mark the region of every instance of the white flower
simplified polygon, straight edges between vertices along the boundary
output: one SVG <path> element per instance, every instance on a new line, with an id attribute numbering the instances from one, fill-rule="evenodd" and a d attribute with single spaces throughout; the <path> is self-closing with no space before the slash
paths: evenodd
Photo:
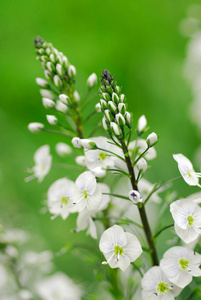
<path id="1" fill-rule="evenodd" d="M 72 198 L 73 202 L 75 204 L 75 209 L 79 211 L 79 212 L 83 210 L 86 208 L 89 210 L 95 210 L 99 207 L 102 197 L 101 189 L 100 188 L 97 184 L 95 176 L 89 171 L 87 171 L 83 173 L 76 179 L 75 185 L 75 189 L 74 194 Z"/>
<path id="2" fill-rule="evenodd" d="M 93 73 L 88 77 L 87 82 L 87 86 L 90 88 L 94 87 L 97 83 L 97 75 L 94 73 Z"/>
<path id="3" fill-rule="evenodd" d="M 80 142 L 83 148 L 88 149 L 96 148 L 96 146 L 95 142 L 91 141 L 93 140 L 87 139 L 80 139 Z"/>
<path id="4" fill-rule="evenodd" d="M 95 138 L 91 138 L 91 142 L 92 141 L 96 144 L 98 148 L 104 149 L 105 150 L 100 150 L 98 149 L 85 151 L 85 155 L 86 163 L 87 168 L 93 172 L 93 168 L 94 169 L 98 167 L 105 168 L 109 167 L 110 168 L 114 167 L 114 162 L 111 158 L 111 154 L 106 151 L 113 151 L 115 146 L 113 146 L 107 142 L 109 142 L 109 140 L 107 138 L 103 137 L 97 137 Z M 100 169 L 97 170 L 101 171 Z M 104 171 L 103 169 L 102 172 Z"/>
<path id="5" fill-rule="evenodd" d="M 75 66 L 71 65 L 69 65 L 68 72 L 69 77 L 71 77 L 71 78 L 75 76 L 76 76 L 76 70 Z"/>
<path id="6" fill-rule="evenodd" d="M 187 285 L 192 281 L 192 276 L 196 277 L 201 276 L 201 270 L 199 267 L 201 263 L 201 255 L 187 248 L 177 246 L 179 247 L 173 247 L 166 251 L 160 263 L 160 266 L 163 271 L 166 275 L 169 280 L 181 288 L 183 288 Z"/>
<path id="7" fill-rule="evenodd" d="M 35 165 L 31 170 L 34 174 L 24 180 L 28 181 L 31 180 L 35 178 L 38 178 L 38 181 L 41 182 L 48 173 L 50 170 L 52 162 L 52 157 L 50 154 L 50 149 L 49 145 L 44 145 L 38 149 L 35 153 L 34 155 L 34 159 Z"/>
<path id="8" fill-rule="evenodd" d="M 113 132 L 116 136 L 118 136 L 122 133 L 120 133 L 120 129 L 118 125 L 114 122 L 110 122 L 110 127 Z"/>
<path id="9" fill-rule="evenodd" d="M 184 242 L 188 244 L 197 239 L 197 238 L 201 233 L 201 209 L 197 204 L 192 201 L 188 199 L 182 199 L 174 202 L 170 205 L 170 210 L 172 214 L 172 216 L 175 222 L 175 230 L 177 234 Z"/>
<path id="10" fill-rule="evenodd" d="M 123 272 L 127 269 L 131 262 L 137 259 L 142 253 L 142 249 L 139 241 L 136 236 L 128 232 L 124 232 L 124 231 L 119 225 L 115 225 L 104 231 L 102 235 L 100 240 L 99 247 L 101 251 L 104 255 L 107 260 L 106 262 L 103 262 L 103 264 L 109 264 L 111 268 L 115 268 L 119 267 Z"/>
<path id="11" fill-rule="evenodd" d="M 38 132 L 42 131 L 43 127 L 44 129 L 44 124 L 36 122 L 32 122 L 34 123 L 29 123 L 28 127 L 29 131 L 34 132 Z"/>
<path id="12" fill-rule="evenodd" d="M 42 97 L 48 98 L 52 100 L 54 100 L 54 95 L 49 91 L 45 89 L 40 89 L 40 93 Z"/>
<path id="13" fill-rule="evenodd" d="M 101 112 L 101 107 L 100 103 L 97 103 L 95 106 L 95 108 L 97 112 Z"/>
<path id="14" fill-rule="evenodd" d="M 115 117 L 117 124 L 121 126 L 125 125 L 125 119 L 121 113 L 119 113 L 115 115 Z"/>
<path id="15" fill-rule="evenodd" d="M 96 177 L 101 178 L 105 176 L 106 174 L 106 169 L 105 169 L 102 167 L 97 167 L 95 168 L 90 170 L 94 175 Z"/>
<path id="16" fill-rule="evenodd" d="M 56 180 L 50 187 L 48 191 L 48 206 L 50 213 L 54 214 L 54 218 L 58 216 L 59 214 L 64 219 L 66 219 L 70 213 L 73 206 L 73 203 L 71 199 L 73 196 L 75 186 L 74 182 L 66 178 L 63 178 Z"/>
<path id="17" fill-rule="evenodd" d="M 56 87 L 59 88 L 62 86 L 62 82 L 61 79 L 58 75 L 54 75 L 53 80 Z"/>
<path id="18" fill-rule="evenodd" d="M 71 142 L 72 142 L 73 146 L 76 148 L 81 148 L 82 147 L 81 143 L 81 139 L 77 137 L 74 137 Z"/>
<path id="19" fill-rule="evenodd" d="M 55 148 L 58 155 L 62 157 L 64 157 L 72 153 L 72 148 L 68 145 L 65 143 L 60 142 L 58 143 L 57 143 Z"/>
<path id="20" fill-rule="evenodd" d="M 144 130 L 147 124 L 147 121 L 145 115 L 143 115 L 139 118 L 138 123 L 138 131 L 141 132 Z"/>
<path id="21" fill-rule="evenodd" d="M 59 111 L 63 113 L 65 113 L 69 110 L 68 109 L 67 105 L 62 102 L 63 101 L 57 100 L 56 102 L 56 106 L 55 106 L 57 111 Z"/>
<path id="22" fill-rule="evenodd" d="M 142 172 L 146 172 L 148 165 L 147 166 L 147 162 L 143 157 L 139 159 L 136 165 L 137 169 Z"/>
<path id="23" fill-rule="evenodd" d="M 78 102 L 80 100 L 80 96 L 78 92 L 78 91 L 75 90 L 73 95 L 74 95 L 75 100 Z"/>
<path id="24" fill-rule="evenodd" d="M 85 156 L 83 155 L 79 156 L 78 155 L 75 159 L 75 160 L 77 164 L 82 166 L 86 166 L 85 160 Z"/>
<path id="25" fill-rule="evenodd" d="M 45 279 L 41 280 L 40 281 L 37 285 L 36 289 L 38 294 L 42 300 L 80 300 L 81 298 L 82 292 L 80 288 L 68 277 L 65 274 L 61 273 L 57 273 Z"/>
<path id="26" fill-rule="evenodd" d="M 68 96 L 64 94 L 60 94 L 59 97 L 60 101 L 65 104 L 67 105 L 69 100 L 69 97 Z"/>
<path id="27" fill-rule="evenodd" d="M 146 299 L 153 300 L 157 299 L 160 300 L 174 300 L 174 299 L 181 291 L 181 289 L 174 285 L 166 276 L 162 271 L 160 267 L 156 266 L 154 266 L 146 272 L 141 281 L 142 288 L 143 290 L 142 292 L 142 296 L 143 300 L 148 300 Z"/>
<path id="28" fill-rule="evenodd" d="M 201 173 L 196 173 L 193 168 L 192 164 L 189 159 L 184 156 L 185 155 L 179 154 L 173 154 L 173 158 L 177 161 L 179 170 L 183 178 L 189 185 L 193 186 L 197 185 L 197 186 L 201 187 L 199 183 L 199 179 L 197 178 L 201 177 Z"/>
<path id="29" fill-rule="evenodd" d="M 43 106 L 46 108 L 53 108 L 55 104 L 56 103 L 52 100 L 48 98 L 44 97 L 42 99 Z"/>
<path id="30" fill-rule="evenodd" d="M 45 88 L 49 86 L 49 85 L 48 81 L 45 80 L 41 78 L 36 78 L 36 83 L 40 86 Z"/>
<path id="31" fill-rule="evenodd" d="M 47 120 L 49 124 L 53 125 L 57 125 L 58 121 L 57 117 L 56 117 L 53 115 L 46 115 Z"/>
<path id="32" fill-rule="evenodd" d="M 142 200 L 142 199 L 139 192 L 135 190 L 131 190 L 129 193 L 129 198 L 132 202 L 136 204 L 143 201 Z"/>
<path id="33" fill-rule="evenodd" d="M 155 132 L 151 132 L 153 133 L 149 134 L 146 140 L 148 146 L 152 146 L 155 145 L 158 140 L 158 137 L 156 133 Z"/>
<path id="34" fill-rule="evenodd" d="M 147 148 L 147 145 L 146 140 L 142 139 L 138 139 L 137 141 L 133 141 L 129 144 L 128 148 L 131 153 L 134 152 L 135 152 L 137 156 L 141 155 Z M 156 156 L 156 151 L 154 147 L 150 147 L 152 148 L 149 148 L 144 157 L 145 159 L 150 160 L 154 159 Z"/>
<path id="35" fill-rule="evenodd" d="M 59 76 L 60 75 L 62 77 L 64 73 L 64 70 L 61 64 L 58 63 L 56 66 L 56 70 Z"/>

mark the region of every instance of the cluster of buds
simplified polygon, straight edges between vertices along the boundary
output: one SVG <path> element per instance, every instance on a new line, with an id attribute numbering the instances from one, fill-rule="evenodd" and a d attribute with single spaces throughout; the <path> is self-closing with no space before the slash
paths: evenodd
<path id="1" fill-rule="evenodd" d="M 69 63 L 68 58 L 56 49 L 55 49 L 51 43 L 44 42 L 39 36 L 35 40 L 36 58 L 41 61 L 42 66 L 44 70 L 45 76 L 48 80 L 52 83 L 60 90 L 63 88 L 67 88 L 67 89 L 75 82 L 76 70 L 74 66 Z M 38 84 L 45 88 L 49 88 L 49 82 L 45 80 L 39 79 L 38 80 Z"/>
<path id="2" fill-rule="evenodd" d="M 122 138 L 122 130 L 126 125 L 130 129 L 132 125 L 132 118 L 130 113 L 126 111 L 126 102 L 125 95 L 121 93 L 120 87 L 116 83 L 110 73 L 105 69 L 102 74 L 102 84 L 100 88 L 101 96 L 100 102 L 96 106 L 97 111 L 99 112 L 103 111 L 104 115 L 102 122 L 104 128 L 110 135 L 114 135 L 118 138 Z"/>

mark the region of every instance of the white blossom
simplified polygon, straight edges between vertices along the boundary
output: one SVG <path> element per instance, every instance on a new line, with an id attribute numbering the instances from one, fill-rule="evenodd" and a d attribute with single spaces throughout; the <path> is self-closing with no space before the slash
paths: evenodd
<path id="1" fill-rule="evenodd" d="M 95 108 L 97 112 L 101 112 L 101 107 L 100 103 L 97 103 L 95 106 Z"/>
<path id="2" fill-rule="evenodd" d="M 71 65 L 69 65 L 68 72 L 69 77 L 71 77 L 71 78 L 75 76 L 76 76 L 76 70 L 75 66 Z"/>
<path id="3" fill-rule="evenodd" d="M 74 95 L 75 100 L 78 102 L 80 100 L 80 96 L 78 92 L 78 91 L 75 90 L 73 95 Z"/>
<path id="4" fill-rule="evenodd" d="M 53 80 L 56 87 L 59 88 L 62 86 L 62 82 L 61 79 L 58 75 L 54 75 Z"/>
<path id="5" fill-rule="evenodd" d="M 134 151 L 136 154 L 136 156 L 140 156 L 147 148 L 147 145 L 146 140 L 142 139 L 138 139 L 137 141 L 135 140 L 129 143 L 128 149 L 131 154 L 131 156 Z M 150 160 L 154 159 L 157 156 L 156 151 L 154 147 L 152 147 L 148 149 L 144 157 L 145 159 Z"/>
<path id="6" fill-rule="evenodd" d="M 81 298 L 82 292 L 80 288 L 68 277 L 65 274 L 61 273 L 57 273 L 53 275 L 42 280 L 38 283 L 36 288 L 37 292 L 41 299 L 42 300 L 80 300 Z"/>
<path id="7" fill-rule="evenodd" d="M 115 135 L 119 136 L 121 133 L 120 134 L 120 129 L 118 125 L 114 122 L 110 122 L 110 127 L 113 131 Z"/>
<path id="8" fill-rule="evenodd" d="M 67 105 L 62 102 L 63 101 L 57 100 L 56 102 L 56 106 L 55 106 L 57 111 L 59 111 L 63 113 L 65 113 L 69 110 L 68 109 Z"/>
<path id="9" fill-rule="evenodd" d="M 75 205 L 75 210 L 80 212 L 86 208 L 89 210 L 94 210 L 98 209 L 99 206 L 102 198 L 102 193 L 100 188 L 97 184 L 95 176 L 89 171 L 82 173 L 76 180 L 75 184 L 75 188 L 72 200 Z"/>
<path id="10" fill-rule="evenodd" d="M 91 149 L 96 148 L 96 146 L 95 142 L 91 141 L 93 140 L 87 139 L 80 139 L 80 142 L 83 148 L 87 149 Z"/>
<path id="11" fill-rule="evenodd" d="M 87 86 L 90 88 L 94 87 L 97 83 L 97 75 L 94 73 L 93 73 L 88 77 L 87 82 Z"/>
<path id="12" fill-rule="evenodd" d="M 59 97 L 60 101 L 65 104 L 67 105 L 69 100 L 69 97 L 68 96 L 64 94 L 60 94 Z"/>
<path id="13" fill-rule="evenodd" d="M 48 90 L 44 89 L 40 89 L 40 93 L 42 97 L 52 99 L 50 100 L 54 100 L 54 95 Z"/>
<path id="14" fill-rule="evenodd" d="M 49 145 L 44 145 L 38 149 L 35 153 L 34 155 L 34 159 L 35 165 L 31 170 L 34 174 L 24 180 L 28 181 L 31 180 L 35 178 L 38 178 L 38 180 L 40 183 L 49 172 L 51 167 L 52 161 L 52 157 L 50 154 L 50 149 Z"/>
<path id="15" fill-rule="evenodd" d="M 86 166 L 85 157 L 84 155 L 80 155 L 82 156 L 77 156 L 75 159 L 75 160 L 77 164 L 82 166 Z"/>
<path id="16" fill-rule="evenodd" d="M 158 140 L 158 137 L 156 133 L 154 132 L 152 132 L 152 133 L 148 135 L 147 140 L 146 138 L 147 145 L 151 147 L 151 146 L 155 145 Z"/>
<path id="17" fill-rule="evenodd" d="M 73 146 L 76 148 L 81 148 L 82 147 L 81 143 L 81 139 L 77 137 L 74 137 L 71 142 L 72 142 Z"/>
<path id="18" fill-rule="evenodd" d="M 54 218 L 58 216 L 59 214 L 64 219 L 66 219 L 69 215 L 72 210 L 73 204 L 72 200 L 71 199 L 73 196 L 75 186 L 74 182 L 66 178 L 62 178 L 57 180 L 49 187 L 48 194 L 48 206 L 50 213 L 54 214 Z"/>
<path id="19" fill-rule="evenodd" d="M 141 281 L 142 289 L 142 299 L 145 300 L 149 299 L 150 300 L 156 300 L 154 299 L 163 300 L 174 300 L 174 299 L 181 291 L 181 289 L 179 288 L 169 280 L 163 272 L 160 267 L 156 266 L 154 266 L 146 272 Z"/>
<path id="20" fill-rule="evenodd" d="M 143 115 L 139 118 L 138 123 L 138 131 L 141 132 L 144 130 L 147 124 L 147 121 L 145 115 Z"/>
<path id="21" fill-rule="evenodd" d="M 146 160 L 142 157 L 142 158 L 139 159 L 136 165 L 137 169 L 142 172 L 146 172 L 148 165 Z"/>
<path id="22" fill-rule="evenodd" d="M 119 267 L 123 272 L 127 269 L 132 261 L 136 260 L 142 253 L 142 249 L 139 241 L 136 236 L 128 232 L 124 232 L 124 231 L 119 225 L 115 225 L 104 231 L 101 237 L 99 245 L 101 251 L 104 255 L 107 261 L 102 264 L 109 264 L 110 268 L 115 268 Z"/>
<path id="23" fill-rule="evenodd" d="M 40 86 L 45 88 L 49 86 L 49 85 L 48 81 L 45 80 L 41 78 L 36 78 L 36 83 Z"/>
<path id="24" fill-rule="evenodd" d="M 56 103 L 52 100 L 48 98 L 44 97 L 42 99 L 43 106 L 46 108 L 53 108 L 55 104 Z"/>
<path id="25" fill-rule="evenodd" d="M 201 270 L 199 267 L 201 263 L 201 255 L 187 248 L 178 246 L 179 247 L 173 247 L 167 250 L 164 255 L 163 258 L 160 263 L 160 266 L 163 271 L 166 275 L 169 280 L 178 286 L 178 287 L 183 288 L 187 285 L 192 281 L 192 276 L 196 277 L 201 276 Z"/>
<path id="26" fill-rule="evenodd" d="M 129 198 L 133 203 L 138 204 L 136 203 L 142 202 L 142 200 L 141 196 L 139 192 L 135 190 L 131 190 L 129 193 Z"/>
<path id="27" fill-rule="evenodd" d="M 50 125 L 57 125 L 58 121 L 57 117 L 53 115 L 46 115 L 47 120 Z"/>
<path id="28" fill-rule="evenodd" d="M 201 208 L 195 203 L 191 200 L 187 199 L 181 199 L 174 202 L 170 205 L 170 210 L 172 214 L 173 218 L 175 222 L 175 230 L 177 234 L 184 242 L 188 244 L 192 242 L 197 239 L 197 238 L 201 233 Z"/>
<path id="29" fill-rule="evenodd" d="M 38 132 L 42 131 L 43 127 L 44 129 L 44 124 L 36 122 L 32 122 L 34 123 L 29 123 L 28 127 L 29 131 L 34 132 Z"/>
<path id="30" fill-rule="evenodd" d="M 67 144 L 62 142 L 58 142 L 60 143 L 57 143 L 55 148 L 58 155 L 62 157 L 64 157 L 72 153 L 72 148 Z"/>
<path id="31" fill-rule="evenodd" d="M 175 159 L 178 164 L 178 167 L 181 174 L 183 178 L 186 182 L 188 184 L 192 186 L 198 185 L 197 186 L 201 187 L 199 183 L 199 179 L 197 178 L 201 177 L 201 173 L 196 173 L 193 168 L 193 166 L 189 159 L 187 158 L 182 154 L 173 154 L 173 158 Z"/>

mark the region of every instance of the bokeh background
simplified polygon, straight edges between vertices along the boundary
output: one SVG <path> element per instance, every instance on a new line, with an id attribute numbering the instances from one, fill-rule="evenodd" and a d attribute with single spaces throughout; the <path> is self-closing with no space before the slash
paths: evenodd
<path id="1" fill-rule="evenodd" d="M 53 169 L 40 185 L 36 180 L 25 184 L 24 179 L 27 175 L 26 168 L 33 166 L 33 154 L 39 146 L 47 143 L 51 145 L 53 155 L 55 144 L 60 141 L 65 142 L 65 138 L 43 133 L 34 135 L 28 131 L 27 126 L 29 122 L 37 121 L 47 124 L 45 116 L 46 111 L 42 104 L 39 89 L 35 82 L 35 77 L 43 77 L 43 72 L 39 62 L 35 58 L 33 39 L 38 35 L 50 42 L 67 56 L 72 64 L 77 67 L 77 88 L 81 96 L 85 94 L 87 77 L 94 71 L 99 77 L 104 68 L 109 69 L 123 88 L 128 100 L 129 110 L 133 112 L 135 123 L 142 114 L 146 116 L 151 130 L 159 134 L 160 140 L 157 146 L 158 157 L 152 164 L 151 170 L 147 173 L 147 177 L 151 182 L 162 181 L 178 176 L 177 164 L 172 159 L 172 153 L 182 153 L 194 161 L 195 149 L 199 146 L 201 134 L 197 130 L 196 126 L 191 123 L 189 116 L 189 106 L 192 101 L 192 92 L 183 76 L 183 67 L 188 39 L 183 36 L 179 30 L 180 21 L 186 16 L 187 7 L 194 3 L 200 4 L 200 1 L 143 0 L 109 1 L 78 0 L 38 1 L 11 0 L 0 2 L 0 25 L 1 31 L 0 64 L 1 68 L 0 77 L 1 89 L 0 116 L 0 221 L 7 227 L 18 227 L 29 231 L 32 235 L 28 245 L 37 251 L 49 249 L 56 253 L 68 240 L 92 243 L 91 238 L 87 238 L 83 232 L 76 234 L 69 231 L 76 225 L 74 216 L 64 221 L 58 218 L 51 222 L 49 213 L 41 214 L 42 203 L 46 198 L 46 192 L 49 186 L 54 180 L 66 175 L 73 179 L 77 177 L 78 173 L 71 171 Z M 55 259 L 56 267 L 69 275 L 88 284 L 93 281 L 93 266 L 70 253 Z M 184 197 L 198 190 L 188 186 L 181 181 L 174 184 L 173 190 L 177 188 L 179 197 Z M 93 242 L 93 246 L 97 248 L 97 242 Z M 56 156 L 57 162 L 62 161 Z"/>

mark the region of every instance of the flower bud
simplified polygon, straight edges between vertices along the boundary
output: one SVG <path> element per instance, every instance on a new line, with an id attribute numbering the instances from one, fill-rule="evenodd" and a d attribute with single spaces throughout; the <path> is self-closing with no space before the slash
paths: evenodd
<path id="1" fill-rule="evenodd" d="M 60 88 L 62 86 L 62 82 L 59 76 L 57 75 L 56 74 L 53 78 L 55 86 L 58 88 Z"/>
<path id="2" fill-rule="evenodd" d="M 125 102 L 125 96 L 126 95 L 122 94 L 120 96 L 120 102 L 123 102 L 121 103 Z"/>
<path id="3" fill-rule="evenodd" d="M 36 78 L 36 83 L 40 86 L 45 88 L 49 87 L 49 85 L 48 81 L 45 80 L 41 78 Z"/>
<path id="4" fill-rule="evenodd" d="M 56 103 L 52 100 L 48 98 L 44 97 L 42 99 L 43 106 L 46 108 L 53 108 L 55 104 Z"/>
<path id="5" fill-rule="evenodd" d="M 68 58 L 65 56 L 63 56 L 63 65 L 65 69 L 67 69 L 69 65 Z"/>
<path id="6" fill-rule="evenodd" d="M 121 134 L 119 126 L 114 122 L 110 122 L 110 127 L 113 132 L 116 136 L 120 136 Z"/>
<path id="7" fill-rule="evenodd" d="M 138 123 L 138 131 L 141 132 L 144 130 L 147 124 L 147 121 L 145 116 L 143 115 L 139 118 Z"/>
<path id="8" fill-rule="evenodd" d="M 71 142 L 72 142 L 73 146 L 76 148 L 81 148 L 82 147 L 81 143 L 81 139 L 77 137 L 74 137 Z"/>
<path id="9" fill-rule="evenodd" d="M 46 63 L 48 61 L 48 57 L 44 55 L 42 56 L 40 57 L 42 58 L 40 58 L 42 62 Z"/>
<path id="10" fill-rule="evenodd" d="M 76 68 L 72 65 L 70 65 L 68 69 L 68 74 L 70 78 L 77 76 L 76 75 Z"/>
<path id="11" fill-rule="evenodd" d="M 116 86 L 114 90 L 115 90 L 115 93 L 119 94 L 120 90 L 120 87 L 118 86 Z"/>
<path id="12" fill-rule="evenodd" d="M 126 124 L 130 129 L 132 125 L 132 117 L 130 113 L 128 112 L 126 112 L 124 116 L 125 118 Z"/>
<path id="13" fill-rule="evenodd" d="M 74 97 L 77 102 L 80 100 L 80 96 L 78 92 L 78 91 L 75 90 L 74 93 Z"/>
<path id="14" fill-rule="evenodd" d="M 117 108 L 114 102 L 110 101 L 108 103 L 108 107 L 110 111 L 111 111 L 115 114 L 117 112 Z"/>
<path id="15" fill-rule="evenodd" d="M 118 105 L 118 109 L 120 113 L 124 114 L 126 111 L 126 107 L 125 103 L 119 103 Z"/>
<path id="16" fill-rule="evenodd" d="M 88 77 L 87 81 L 87 85 L 89 88 L 93 88 L 97 83 L 97 75 L 94 73 L 93 73 Z"/>
<path id="17" fill-rule="evenodd" d="M 69 97 L 68 96 L 64 94 L 60 94 L 59 97 L 60 101 L 65 104 L 67 105 L 68 103 Z"/>
<path id="18" fill-rule="evenodd" d="M 16 247 L 12 246 L 13 245 L 9 245 L 7 246 L 6 246 L 5 250 L 4 250 L 8 256 L 13 257 L 11 258 L 16 258 L 19 254 L 19 253 Z"/>
<path id="19" fill-rule="evenodd" d="M 110 95 L 107 93 L 102 93 L 102 96 L 104 100 L 109 101 L 110 99 Z"/>
<path id="20" fill-rule="evenodd" d="M 135 190 L 131 190 L 129 193 L 129 199 L 135 204 L 140 203 L 138 202 L 142 202 L 142 200 L 140 196 L 140 193 L 139 192 Z"/>
<path id="21" fill-rule="evenodd" d="M 50 48 L 46 48 L 46 50 L 45 51 L 48 56 L 52 53 L 51 52 Z"/>
<path id="22" fill-rule="evenodd" d="M 59 76 L 60 75 L 62 78 L 64 74 L 64 70 L 61 64 L 57 64 L 56 66 L 56 70 Z"/>
<path id="23" fill-rule="evenodd" d="M 41 48 L 40 50 L 39 48 L 37 52 L 41 55 L 43 55 L 45 51 L 43 51 L 45 50 Z"/>
<path id="24" fill-rule="evenodd" d="M 68 107 L 63 103 L 59 100 L 56 101 L 56 106 L 55 106 L 57 111 L 59 111 L 63 113 L 66 113 L 68 109 Z"/>
<path id="25" fill-rule="evenodd" d="M 115 118 L 118 125 L 123 126 L 125 125 L 125 120 L 122 114 L 120 113 L 119 113 L 115 115 Z"/>
<path id="26" fill-rule="evenodd" d="M 109 127 L 109 123 L 106 118 L 105 115 L 102 120 L 102 124 L 105 130 L 107 131 Z"/>
<path id="27" fill-rule="evenodd" d="M 56 61 L 55 54 L 51 53 L 53 54 L 49 54 L 51 55 L 49 56 L 52 63 L 55 63 Z"/>
<path id="28" fill-rule="evenodd" d="M 51 80 L 52 77 L 52 73 L 47 70 L 44 70 L 45 77 L 49 80 Z"/>
<path id="29" fill-rule="evenodd" d="M 153 132 L 150 134 L 149 135 L 146 140 L 147 144 L 149 147 L 153 146 L 157 143 L 158 139 L 157 134 Z"/>
<path id="30" fill-rule="evenodd" d="M 106 119 L 110 122 L 114 120 L 112 119 L 114 119 L 112 114 L 111 113 L 107 108 L 104 112 Z"/>
<path id="31" fill-rule="evenodd" d="M 89 170 L 94 174 L 95 177 L 101 178 L 105 176 L 106 174 L 106 170 L 99 166 L 100 167 L 97 167 L 93 169 Z"/>
<path id="32" fill-rule="evenodd" d="M 104 99 L 100 99 L 100 103 L 101 107 L 103 110 L 107 109 L 108 105 L 106 101 Z"/>
<path id="33" fill-rule="evenodd" d="M 100 103 L 97 103 L 95 106 L 95 108 L 97 112 L 101 112 L 101 107 Z"/>
<path id="34" fill-rule="evenodd" d="M 68 145 L 64 143 L 60 142 L 61 143 L 57 143 L 55 148 L 58 155 L 62 157 L 64 157 L 72 153 L 72 148 Z"/>
<path id="35" fill-rule="evenodd" d="M 49 61 L 49 62 L 46 63 L 46 65 L 47 69 L 51 72 L 54 72 L 55 68 L 54 64 L 53 63 Z"/>
<path id="36" fill-rule="evenodd" d="M 82 166 L 86 166 L 85 160 L 85 156 L 83 155 L 79 156 L 78 155 L 75 159 L 75 160 L 77 164 Z"/>
<path id="37" fill-rule="evenodd" d="M 63 63 L 63 53 L 61 56 L 60 53 L 57 57 L 57 60 L 60 65 L 64 64 Z"/>
<path id="38" fill-rule="evenodd" d="M 43 127 L 44 129 L 44 124 L 36 122 L 32 122 L 34 123 L 29 123 L 28 126 L 29 131 L 34 132 L 38 132 L 42 131 Z"/>
<path id="39" fill-rule="evenodd" d="M 96 143 L 92 141 L 89 139 L 80 139 L 81 146 L 86 149 L 96 149 L 97 148 Z"/>
<path id="40" fill-rule="evenodd" d="M 117 94 L 113 92 L 112 95 L 112 101 L 116 103 L 118 103 L 119 102 L 119 98 Z"/>
<path id="41" fill-rule="evenodd" d="M 49 91 L 45 89 L 40 89 L 40 93 L 42 97 L 48 98 L 52 100 L 54 99 L 54 95 Z"/>
<path id="42" fill-rule="evenodd" d="M 146 172 L 147 168 L 148 167 L 147 162 L 144 158 L 140 158 L 136 165 L 137 169 L 142 172 L 144 172 L 142 173 Z"/>
<path id="43" fill-rule="evenodd" d="M 46 115 L 47 120 L 49 124 L 53 125 L 57 125 L 58 121 L 58 119 L 53 115 Z"/>

